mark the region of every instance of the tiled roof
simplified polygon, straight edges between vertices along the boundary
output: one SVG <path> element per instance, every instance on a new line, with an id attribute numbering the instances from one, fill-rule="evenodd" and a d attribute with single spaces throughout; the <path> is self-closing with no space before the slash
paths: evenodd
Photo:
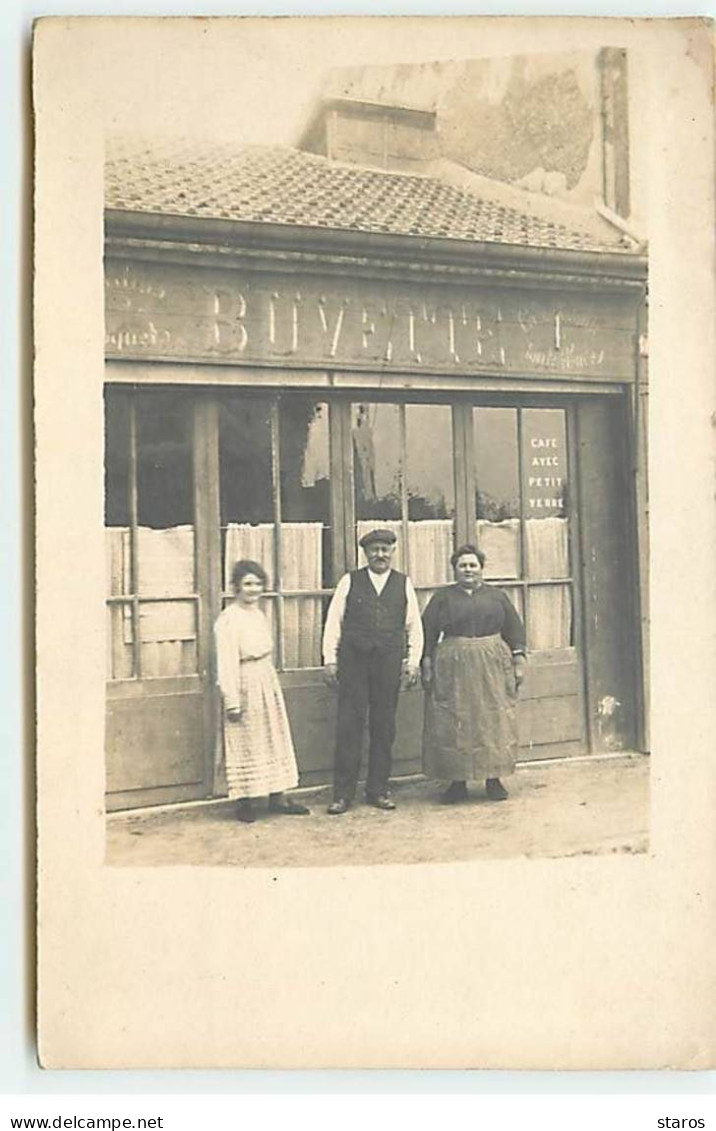
<path id="1" fill-rule="evenodd" d="M 590 233 L 531 215 L 429 176 L 403 175 L 333 162 L 323 157 L 288 148 L 253 146 L 234 148 L 187 143 L 168 144 L 134 139 L 113 139 L 108 143 L 106 167 L 106 205 L 108 209 L 377 233 L 385 233 L 567 250 L 625 251 L 618 232 L 611 243 Z"/>

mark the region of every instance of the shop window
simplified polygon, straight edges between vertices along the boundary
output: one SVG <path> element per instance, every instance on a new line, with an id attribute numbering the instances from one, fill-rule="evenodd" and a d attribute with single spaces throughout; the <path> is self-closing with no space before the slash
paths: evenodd
<path id="1" fill-rule="evenodd" d="M 485 576 L 501 585 L 525 617 L 529 647 L 535 651 L 568 647 L 572 642 L 572 585 L 569 556 L 568 485 L 566 415 L 563 409 L 530 409 L 483 407 L 473 409 L 476 537 L 487 556 Z"/>
<path id="2" fill-rule="evenodd" d="M 280 399 L 256 398 L 242 392 L 223 393 L 219 402 L 219 469 L 225 600 L 229 600 L 232 564 L 243 557 L 259 561 L 270 578 L 264 609 L 272 625 L 277 663 L 281 670 L 321 666 L 321 640 L 324 606 L 329 595 L 331 553 L 328 406 L 311 396 L 287 395 Z"/>
<path id="3" fill-rule="evenodd" d="M 106 400 L 105 514 L 108 591 L 107 677 L 113 680 L 191 675 L 197 671 L 197 599 L 195 591 L 195 554 L 193 517 L 192 412 L 189 397 L 166 390 L 136 393 L 120 389 L 108 392 Z"/>
<path id="4" fill-rule="evenodd" d="M 452 411 L 449 405 L 417 404 L 398 405 L 379 402 L 363 402 L 352 406 L 352 427 L 357 541 L 377 523 L 391 528 L 397 537 L 394 567 L 409 573 L 423 608 L 434 589 L 451 581 L 450 558 L 454 543 L 455 496 L 454 491 Z M 364 565 L 365 559 L 358 544 L 358 563 Z"/>
<path id="5" fill-rule="evenodd" d="M 195 394 L 192 390 L 115 388 L 107 390 L 105 480 L 108 593 L 108 676 L 112 681 L 196 674 L 198 607 L 194 513 L 195 490 L 193 459 Z M 313 394 L 296 391 L 267 396 L 247 390 L 224 390 L 214 393 L 218 424 L 218 491 L 223 601 L 231 600 L 230 574 L 239 557 L 260 561 L 270 579 L 264 607 L 274 632 L 276 662 L 281 671 L 320 667 L 322 623 L 335 579 L 332 575 L 331 445 L 328 404 Z M 473 407 L 474 537 L 487 554 L 486 577 L 506 591 L 525 619 L 531 650 L 562 648 L 572 644 L 573 582 L 569 552 L 569 509 L 566 414 L 561 408 Z M 455 539 L 455 458 L 470 462 L 470 452 L 455 450 L 451 404 L 362 401 L 351 406 L 352 445 L 343 457 L 352 461 L 357 562 L 364 564 L 358 541 L 374 525 L 388 525 L 397 535 L 395 567 L 410 573 L 422 607 L 435 589 L 453 581 L 450 559 Z M 341 511 L 335 520 L 344 524 L 348 516 Z"/>
<path id="6" fill-rule="evenodd" d="M 221 397 L 219 412 L 220 501 L 222 524 L 272 525 L 273 521 L 273 489 L 271 423 L 271 402 L 266 399 L 231 394 Z M 273 559 L 272 549 L 269 541 L 269 552 L 262 564 L 270 571 Z"/>
<path id="7" fill-rule="evenodd" d="M 107 677 L 112 680 L 129 679 L 135 675 L 135 653 L 133 637 L 133 599 L 132 556 L 130 552 L 131 506 L 131 449 L 130 436 L 133 430 L 132 409 L 128 395 L 114 396 L 108 393 L 105 405 L 105 546 L 108 601 L 107 606 Z"/>
<path id="8" fill-rule="evenodd" d="M 572 602 L 571 585 L 556 583 L 570 576 L 569 550 L 567 453 L 565 411 L 558 409 L 525 409 L 521 411 L 522 451 L 522 490 L 525 539 L 525 574 L 528 581 L 528 641 L 534 650 L 564 647 L 571 642 Z"/>
<path id="9" fill-rule="evenodd" d="M 485 578 L 521 578 L 521 544 L 518 415 L 515 408 L 480 408 L 473 411 L 473 424 L 476 484 L 475 489 L 475 511 L 477 522 L 477 542 L 486 554 Z"/>
<path id="10" fill-rule="evenodd" d="M 352 428 L 356 519 L 367 526 L 377 523 L 400 523 L 404 457 L 401 440 L 400 405 L 364 403 L 352 406 Z"/>
<path id="11" fill-rule="evenodd" d="M 279 406 L 279 457 L 281 529 L 281 588 L 284 594 L 282 604 L 282 666 L 287 669 L 318 667 L 322 664 L 321 647 L 325 592 L 331 585 L 331 552 L 328 406 L 311 398 L 294 396 L 283 399 Z"/>

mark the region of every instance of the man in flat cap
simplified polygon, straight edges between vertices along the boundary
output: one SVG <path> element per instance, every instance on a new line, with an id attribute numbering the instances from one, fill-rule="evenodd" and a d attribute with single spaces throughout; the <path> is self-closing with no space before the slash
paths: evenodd
<path id="1" fill-rule="evenodd" d="M 334 798 L 327 812 L 334 816 L 345 813 L 354 799 L 360 768 L 362 744 L 366 713 L 369 717 L 369 759 L 365 801 L 384 811 L 396 809 L 388 793 L 397 704 L 404 662 L 406 687 L 417 683 L 423 646 L 423 630 L 416 595 L 409 578 L 391 567 L 397 537 L 389 528 L 371 530 L 360 539 L 368 564 L 341 577 L 329 607 L 323 638 L 323 653 L 327 683 L 338 688 L 337 736 L 334 772 Z"/>

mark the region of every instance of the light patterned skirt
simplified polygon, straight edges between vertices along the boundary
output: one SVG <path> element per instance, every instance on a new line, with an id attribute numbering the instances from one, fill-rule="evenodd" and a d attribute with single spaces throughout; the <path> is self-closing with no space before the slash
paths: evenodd
<path id="1" fill-rule="evenodd" d="M 297 764 L 285 705 L 277 674 L 269 656 L 247 661 L 241 665 L 241 703 L 244 711 L 240 722 L 235 723 L 224 718 L 224 746 L 226 779 L 229 796 L 233 798 L 259 797 L 293 788 L 298 784 Z"/>
<path id="2" fill-rule="evenodd" d="M 517 695 L 511 652 L 499 634 L 476 638 L 448 637 L 438 644 L 434 655 L 432 687 L 425 697 L 423 748 L 424 769 L 427 776 L 440 780 L 484 780 L 489 777 L 499 777 L 513 772 L 517 753 Z"/>

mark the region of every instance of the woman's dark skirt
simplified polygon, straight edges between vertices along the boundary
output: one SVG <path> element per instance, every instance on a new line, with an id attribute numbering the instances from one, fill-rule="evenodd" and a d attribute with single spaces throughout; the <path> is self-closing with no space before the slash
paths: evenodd
<path id="1" fill-rule="evenodd" d="M 517 694 L 511 652 L 499 634 L 478 638 L 449 637 L 439 643 L 434 654 L 432 685 L 425 698 L 423 749 L 424 770 L 428 777 L 445 780 L 484 780 L 489 777 L 501 777 L 513 772 L 517 754 Z"/>

